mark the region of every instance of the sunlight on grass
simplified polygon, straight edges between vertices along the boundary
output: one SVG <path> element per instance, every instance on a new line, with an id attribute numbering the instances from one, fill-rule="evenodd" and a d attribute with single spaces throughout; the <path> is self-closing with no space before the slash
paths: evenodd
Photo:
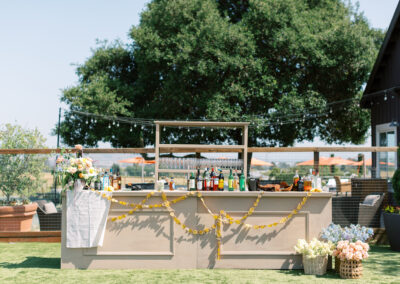
<path id="1" fill-rule="evenodd" d="M 337 275 L 331 272 L 324 276 L 317 277 L 304 275 L 302 270 L 225 270 L 220 269 L 210 270 L 203 269 L 199 270 L 60 270 L 60 244 L 44 243 L 18 243 L 12 244 L 0 243 L 0 283 L 76 283 L 164 283 L 293 283 L 345 283 Z M 400 283 L 400 253 L 393 252 L 386 246 L 373 246 L 370 258 L 364 262 L 364 276 L 360 281 L 346 279 L 346 283 Z"/>

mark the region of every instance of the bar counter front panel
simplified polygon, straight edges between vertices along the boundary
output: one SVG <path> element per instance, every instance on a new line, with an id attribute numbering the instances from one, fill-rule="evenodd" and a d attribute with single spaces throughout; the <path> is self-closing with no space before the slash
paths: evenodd
<path id="1" fill-rule="evenodd" d="M 203 235 L 194 235 L 186 233 L 179 225 L 175 224 L 166 208 L 141 209 L 124 219 L 113 222 L 109 220 L 107 222 L 103 246 L 98 248 L 80 249 L 66 248 L 66 214 L 63 214 L 61 260 L 61 268 L 100 269 L 149 269 L 156 268 L 179 269 L 208 268 L 271 269 L 302 269 L 301 256 L 296 254 L 293 248 L 299 238 L 309 240 L 319 236 L 322 229 L 330 224 L 332 219 L 331 193 L 313 193 L 299 213 L 287 222 L 271 228 L 255 229 L 236 224 L 223 224 L 221 242 L 221 259 L 217 261 L 217 242 L 215 230 Z M 302 200 L 307 194 L 303 192 L 265 192 L 253 214 L 246 219 L 245 223 L 252 225 L 264 225 L 273 223 L 288 215 Z M 201 192 L 208 207 L 217 215 L 222 209 L 234 218 L 241 218 L 253 205 L 259 192 Z M 180 221 L 188 227 L 199 230 L 212 226 L 215 221 L 197 197 L 190 197 L 185 200 L 171 205 Z M 145 198 L 149 191 L 120 191 L 112 193 L 114 199 L 137 204 Z M 131 208 L 112 202 L 109 213 L 109 218 L 115 217 L 127 213 Z M 166 192 L 169 200 L 185 195 L 185 191 Z M 146 204 L 162 203 L 161 195 L 158 191 Z M 63 212 L 66 212 L 65 200 L 63 200 Z"/>

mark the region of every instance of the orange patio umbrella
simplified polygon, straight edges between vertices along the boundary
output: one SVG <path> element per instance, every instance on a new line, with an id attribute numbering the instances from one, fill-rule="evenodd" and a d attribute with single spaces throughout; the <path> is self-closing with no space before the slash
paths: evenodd
<path id="1" fill-rule="evenodd" d="M 125 163 L 142 164 L 155 164 L 155 160 L 146 160 L 142 157 L 135 157 L 131 158 L 118 161 L 120 163 Z"/>
<path id="2" fill-rule="evenodd" d="M 340 157 L 320 157 L 319 160 L 319 165 L 322 166 L 342 165 L 356 165 L 356 162 L 349 160 L 344 159 Z M 302 162 L 295 164 L 298 166 L 313 166 L 314 164 L 314 159 Z"/>
<path id="3" fill-rule="evenodd" d="M 273 166 L 273 164 L 272 163 L 261 160 L 254 158 L 252 158 L 251 161 L 251 165 L 254 166 Z"/>

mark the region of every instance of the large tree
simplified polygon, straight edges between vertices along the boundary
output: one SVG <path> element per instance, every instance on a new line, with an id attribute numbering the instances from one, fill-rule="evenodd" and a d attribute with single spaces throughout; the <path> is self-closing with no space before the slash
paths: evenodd
<path id="1" fill-rule="evenodd" d="M 153 0 L 142 14 L 140 24 L 129 31 L 133 42 L 127 46 L 118 42 L 111 44 L 103 43 L 95 49 L 91 58 L 77 68 L 78 84 L 63 91 L 62 100 L 70 106 L 61 127 L 61 135 L 65 144 L 83 143 L 89 146 L 96 146 L 98 141 L 111 142 L 113 146 L 143 146 L 153 144 L 154 135 L 152 127 L 136 127 L 130 132 L 131 125 L 123 123 L 118 127 L 107 128 L 110 122 L 100 119 L 95 123 L 86 124 L 86 117 L 75 112 L 82 111 L 103 115 L 150 119 L 189 119 L 241 121 L 253 122 L 250 129 L 249 142 L 251 146 L 276 145 L 288 146 L 297 141 L 311 140 L 318 135 L 327 142 L 363 142 L 369 125 L 369 113 L 358 106 L 358 98 L 367 79 L 383 37 L 382 31 L 371 28 L 364 16 L 352 7 L 339 0 L 235 0 Z M 234 142 L 240 139 L 240 133 L 236 130 L 207 132 L 201 136 L 202 128 L 189 132 L 168 127 L 164 134 L 165 140 L 182 143 Z"/>

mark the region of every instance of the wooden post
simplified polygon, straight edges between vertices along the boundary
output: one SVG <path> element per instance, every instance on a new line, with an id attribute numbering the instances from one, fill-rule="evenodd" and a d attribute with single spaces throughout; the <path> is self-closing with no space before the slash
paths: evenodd
<path id="1" fill-rule="evenodd" d="M 157 183 L 158 179 L 159 161 L 159 155 L 160 149 L 159 151 L 160 137 L 160 124 L 156 123 L 156 129 L 155 146 L 155 184 Z"/>
<path id="2" fill-rule="evenodd" d="M 246 126 L 243 126 L 243 130 L 242 143 L 244 145 L 243 152 L 243 172 L 246 179 L 247 177 L 247 166 L 248 160 L 247 162 L 248 156 L 248 125 L 244 125 Z"/>
<path id="3" fill-rule="evenodd" d="M 366 164 L 365 155 L 364 154 L 362 155 L 363 161 L 363 173 L 365 179 L 366 177 Z"/>
<path id="4" fill-rule="evenodd" d="M 319 152 L 314 152 L 314 169 L 315 171 L 319 171 Z"/>

